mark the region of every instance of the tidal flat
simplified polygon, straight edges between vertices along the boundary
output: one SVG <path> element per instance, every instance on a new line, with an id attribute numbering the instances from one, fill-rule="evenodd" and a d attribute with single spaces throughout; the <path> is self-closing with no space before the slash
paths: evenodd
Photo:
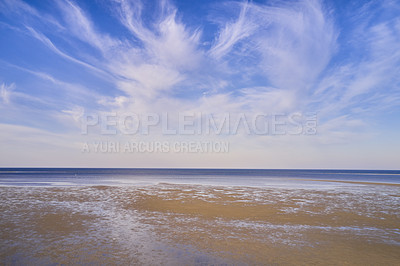
<path id="1" fill-rule="evenodd" d="M 100 264 L 104 265 L 119 264 L 160 265 L 306 265 L 400 265 L 400 186 L 371 183 L 352 183 L 341 187 L 305 188 L 226 186 L 158 183 L 150 185 L 122 186 L 73 186 L 67 187 L 41 186 L 0 186 L 0 263 L 6 265 Z"/>

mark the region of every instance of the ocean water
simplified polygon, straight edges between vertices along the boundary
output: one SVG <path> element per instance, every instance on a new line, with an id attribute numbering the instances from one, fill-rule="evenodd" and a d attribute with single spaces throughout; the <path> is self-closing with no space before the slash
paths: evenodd
<path id="1" fill-rule="evenodd" d="M 341 181 L 347 186 L 355 182 L 381 183 L 392 184 L 400 184 L 400 170 L 288 170 L 272 169 L 268 170 L 256 169 L 128 169 L 116 168 L 112 169 L 108 168 L 104 169 L 100 168 L 0 168 L 0 186 L 74 186 L 97 185 L 140 185 L 164 183 L 181 184 L 224 185 L 258 187 L 256 186 L 301 187 L 335 187 L 340 186 Z"/>

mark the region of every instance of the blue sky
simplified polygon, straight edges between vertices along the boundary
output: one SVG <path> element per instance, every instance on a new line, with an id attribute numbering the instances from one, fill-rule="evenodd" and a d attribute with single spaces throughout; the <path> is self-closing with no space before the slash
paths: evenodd
<path id="1" fill-rule="evenodd" d="M 394 0 L 380 1 L 157 1 L 100 0 L 92 1 L 40 1 L 0 0 L 0 166 L 162 167 L 318 168 L 399 169 L 400 127 L 400 3 Z M 177 136 L 167 138 L 161 134 L 150 136 L 103 136 L 97 132 L 83 136 L 81 132 L 81 118 L 88 114 L 108 113 L 177 113 L 182 112 L 267 114 L 316 113 L 318 118 L 318 134 L 310 136 L 275 135 L 257 136 L 246 134 L 207 137 L 210 141 L 221 140 L 230 142 L 229 154 L 170 154 L 162 153 L 130 154 L 103 154 L 81 153 L 82 143 L 97 141 L 155 141 L 186 141 L 189 137 Z M 191 141 L 204 140 L 205 136 L 192 136 Z"/>

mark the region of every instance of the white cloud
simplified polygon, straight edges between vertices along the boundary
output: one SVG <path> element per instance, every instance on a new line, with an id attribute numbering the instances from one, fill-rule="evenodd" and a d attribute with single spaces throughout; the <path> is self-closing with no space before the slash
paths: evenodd
<path id="1" fill-rule="evenodd" d="M 140 41 L 143 47 L 133 52 L 137 56 L 125 62 L 136 67 L 142 64 L 150 64 L 178 71 L 184 71 L 193 70 L 197 68 L 202 60 L 203 52 L 198 48 L 201 31 L 197 29 L 192 30 L 188 30 L 184 24 L 177 20 L 176 14 L 177 10 L 168 1 L 161 2 L 161 11 L 157 20 L 151 28 L 146 27 L 142 20 L 142 5 L 139 0 L 133 4 L 123 0 L 119 2 L 119 17 L 122 24 Z M 123 50 L 120 52 L 128 54 L 133 50 Z M 126 59 L 130 56 L 119 55 L 121 57 Z"/>
<path id="2" fill-rule="evenodd" d="M 64 27 L 53 17 L 38 11 L 38 10 L 25 2 L 20 0 L 4 0 L 0 2 L 0 13 L 1 13 L 7 16 L 13 16 L 18 15 L 19 22 L 29 21 L 31 19 L 39 20 L 44 22 L 48 25 L 54 26 L 58 29 L 64 29 Z"/>
<path id="3" fill-rule="evenodd" d="M 71 99 L 75 100 L 75 101 L 87 99 L 88 100 L 99 100 L 104 97 L 99 93 L 82 85 L 63 81 L 55 77 L 50 74 L 45 72 L 37 71 L 5 62 L 2 63 L 10 68 L 13 68 L 30 74 L 36 77 L 41 79 L 41 82 L 48 82 L 54 86 L 51 90 L 57 90 L 60 94 L 67 95 Z M 15 96 L 22 97 L 28 100 L 33 101 L 39 102 L 42 104 L 50 104 L 44 100 L 34 96 L 34 93 L 29 94 L 18 92 L 14 92 Z M 58 98 L 57 102 L 60 100 Z"/>
<path id="4" fill-rule="evenodd" d="M 328 117 L 339 116 L 346 113 L 351 117 L 352 115 L 359 116 L 358 112 L 353 112 L 350 110 L 363 110 L 370 113 L 377 112 L 394 107 L 396 103 L 392 100 L 399 99 L 400 93 L 400 88 L 399 86 L 400 78 L 398 74 L 400 70 L 400 53 L 398 50 L 398 46 L 400 39 L 396 29 L 400 24 L 400 20 L 394 19 L 379 20 L 375 21 L 370 18 L 374 12 L 363 10 L 360 15 L 356 16 L 358 20 L 355 27 L 348 30 L 350 36 L 355 36 L 350 44 L 355 53 L 360 52 L 356 49 L 362 50 L 362 57 L 355 59 L 352 58 L 351 63 L 346 62 L 342 64 L 330 69 L 322 79 L 314 93 L 310 98 L 310 102 L 314 101 L 318 103 L 321 114 Z M 364 13 L 370 14 L 365 19 Z M 369 4 L 363 8 L 370 8 Z"/>
<path id="5" fill-rule="evenodd" d="M 12 92 L 15 88 L 15 84 L 13 83 L 9 85 L 7 85 L 4 83 L 0 85 L 0 96 L 3 102 L 3 103 L 8 104 L 10 103 L 10 100 Z"/>
<path id="6" fill-rule="evenodd" d="M 79 122 L 80 120 L 83 116 L 85 111 L 83 107 L 78 106 L 74 106 L 72 109 L 68 110 L 62 110 L 62 112 L 66 114 L 71 115 L 71 117 L 75 120 L 73 121 Z"/>
<path id="7" fill-rule="evenodd" d="M 138 66 L 131 65 L 125 66 L 122 73 L 124 76 L 135 80 L 135 81 L 139 82 L 140 86 L 127 86 L 122 87 L 125 92 L 132 96 L 153 97 L 157 95 L 156 93 L 160 91 L 164 91 L 169 89 L 183 79 L 183 75 L 176 70 L 158 65 L 142 64 Z"/>
<path id="8" fill-rule="evenodd" d="M 102 98 L 98 100 L 98 103 L 105 106 L 113 108 L 119 108 L 121 109 L 126 107 L 126 105 L 131 104 L 133 103 L 131 99 L 127 97 L 123 96 L 120 96 L 116 97 L 102 97 Z"/>
<path id="9" fill-rule="evenodd" d="M 226 23 L 224 27 L 221 30 L 215 42 L 211 48 L 209 52 L 212 57 L 219 59 L 231 51 L 234 45 L 239 41 L 248 37 L 252 35 L 256 29 L 261 25 L 252 21 L 251 16 L 248 15 L 248 11 L 250 4 L 244 3 L 241 8 L 240 13 L 236 21 Z"/>
<path id="10" fill-rule="evenodd" d="M 103 34 L 97 32 L 92 22 L 79 6 L 70 1 L 57 1 L 57 3 L 61 10 L 62 10 L 69 27 L 68 28 L 76 37 L 90 44 L 94 47 L 98 49 L 103 53 L 106 53 L 108 50 L 121 44 L 119 41 L 114 39 L 107 35 Z"/>
<path id="11" fill-rule="evenodd" d="M 323 10 L 320 1 L 305 1 L 280 7 L 268 7 L 254 6 L 253 12 L 253 16 L 266 26 L 263 33 L 256 36 L 257 48 L 262 56 L 261 67 L 273 85 L 279 88 L 295 90 L 308 90 L 312 86 L 316 79 L 325 68 L 333 55 L 335 51 L 337 34 L 334 24 L 328 13 Z"/>
<path id="12" fill-rule="evenodd" d="M 37 31 L 31 27 L 30 26 L 26 26 L 26 27 L 31 35 L 35 38 L 41 42 L 52 51 L 62 57 L 68 60 L 85 67 L 86 68 L 91 70 L 98 74 L 105 75 L 109 77 L 113 77 L 110 74 L 92 65 L 75 58 L 63 52 L 56 47 L 50 39 L 40 32 Z"/>

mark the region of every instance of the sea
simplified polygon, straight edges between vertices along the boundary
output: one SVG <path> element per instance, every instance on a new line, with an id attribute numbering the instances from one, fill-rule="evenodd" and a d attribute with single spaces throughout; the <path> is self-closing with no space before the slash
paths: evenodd
<path id="1" fill-rule="evenodd" d="M 270 187 L 324 187 L 339 186 L 341 182 L 347 186 L 353 183 L 369 183 L 400 184 L 400 170 L 346 170 L 302 169 L 203 169 L 136 168 L 134 169 L 128 168 L 0 168 L 0 186 L 86 186 L 107 185 L 111 186 L 132 185 L 152 185 L 160 183 L 183 184 L 218 185 L 242 186 L 257 187 L 261 186 Z"/>

